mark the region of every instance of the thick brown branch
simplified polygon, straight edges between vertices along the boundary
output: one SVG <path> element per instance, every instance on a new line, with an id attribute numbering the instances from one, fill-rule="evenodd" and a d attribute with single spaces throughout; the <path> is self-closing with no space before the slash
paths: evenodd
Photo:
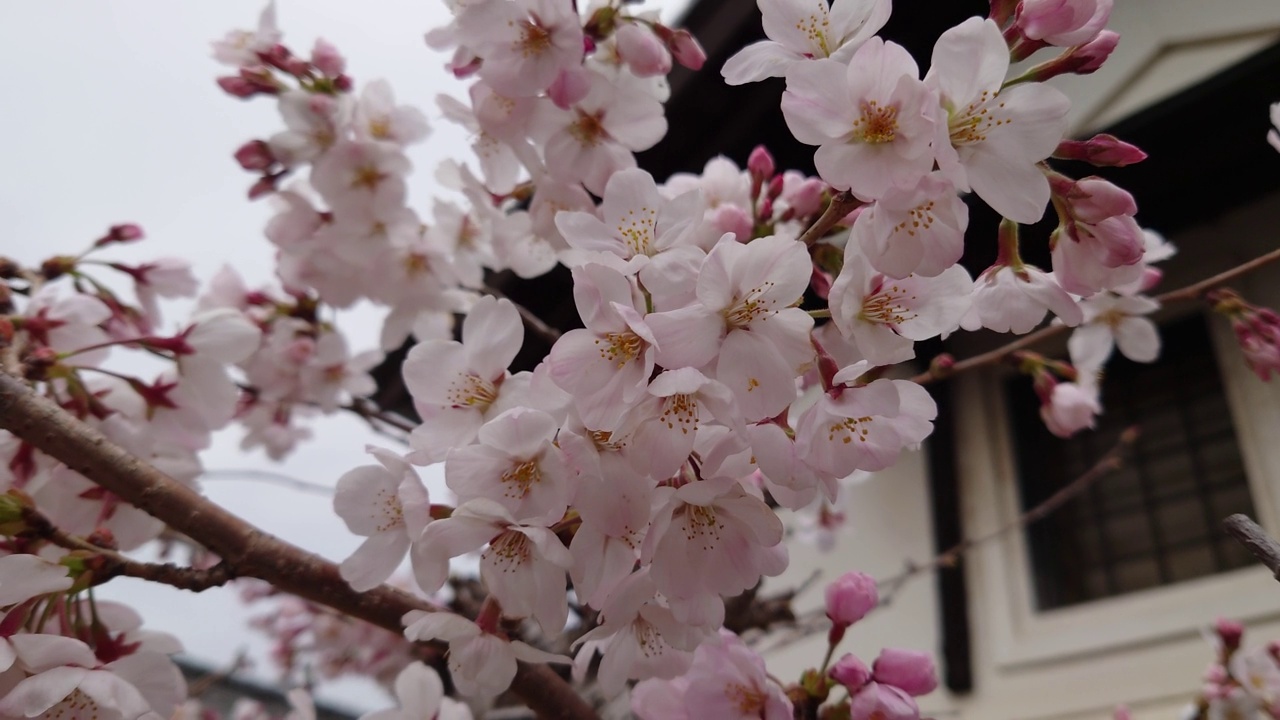
<path id="1" fill-rule="evenodd" d="M 863 203 L 847 191 L 841 191 L 834 195 L 822 215 L 800 236 L 799 240 L 807 246 L 812 246 L 851 212 Z"/>
<path id="2" fill-rule="evenodd" d="M 363 593 L 354 591 L 340 576 L 337 565 L 258 529 L 117 446 L 8 374 L 0 372 L 0 426 L 81 474 L 117 496 L 192 538 L 219 556 L 237 576 L 259 578 L 282 590 L 400 634 L 402 616 L 412 609 L 436 610 L 407 592 L 384 586 Z M 593 709 L 547 666 L 522 663 L 511 688 L 541 717 L 574 720 L 597 717 Z"/>
<path id="3" fill-rule="evenodd" d="M 914 382 L 925 384 L 980 367 L 999 363 L 1017 351 L 1025 349 L 1047 339 L 1066 332 L 1072 329 L 1064 325 L 1049 325 L 985 353 L 957 362 L 944 370 L 934 367 L 913 377 Z M 1163 305 L 1184 301 L 1201 299 L 1207 292 L 1274 262 L 1280 259 L 1280 248 L 1223 272 L 1193 284 L 1158 295 L 1154 299 Z"/>
<path id="4" fill-rule="evenodd" d="M 1247 549 L 1272 572 L 1276 579 L 1280 581 L 1280 543 L 1273 538 L 1260 526 L 1246 515 L 1240 514 L 1235 514 L 1228 517 L 1222 522 L 1226 532 L 1239 542 Z"/>
<path id="5" fill-rule="evenodd" d="M 907 567 L 902 573 L 876 582 L 881 589 L 881 605 L 887 605 L 901 588 L 907 580 L 922 573 L 940 568 L 954 566 L 967 551 L 1016 529 L 1028 526 L 1050 515 L 1067 502 L 1081 494 L 1107 475 L 1123 466 L 1125 458 L 1139 436 L 1139 429 L 1131 426 L 1121 433 L 1119 442 L 1083 474 L 1040 503 L 999 528 L 979 536 L 965 539 L 925 563 L 908 562 Z"/>

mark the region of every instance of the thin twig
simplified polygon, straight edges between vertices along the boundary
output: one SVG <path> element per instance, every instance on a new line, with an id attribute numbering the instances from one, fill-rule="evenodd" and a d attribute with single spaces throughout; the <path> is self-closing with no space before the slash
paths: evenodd
<path id="1" fill-rule="evenodd" d="M 903 572 L 876 582 L 881 589 L 881 606 L 888 605 L 908 579 L 927 571 L 954 566 L 964 553 L 976 547 L 999 537 L 1013 530 L 1026 527 L 1046 517 L 1111 473 L 1123 466 L 1127 454 L 1139 437 L 1139 428 L 1134 426 L 1123 431 L 1118 442 L 1087 471 L 1043 501 L 997 529 L 977 537 L 965 539 L 925 563 L 908 562 Z"/>
<path id="2" fill-rule="evenodd" d="M 1260 526 L 1246 515 L 1240 514 L 1234 514 L 1223 520 L 1223 525 L 1226 532 L 1239 542 L 1247 549 L 1272 572 L 1276 579 L 1280 581 L 1280 543 L 1273 538 Z"/>
<path id="3" fill-rule="evenodd" d="M 171 563 L 149 563 L 133 560 L 111 548 L 102 547 L 82 538 L 72 535 L 57 527 L 45 516 L 33 507 L 23 507 L 22 516 L 27 534 L 43 539 L 65 549 L 90 553 L 88 563 L 93 575 L 93 584 L 100 584 L 114 577 L 123 576 L 141 579 L 195 592 L 222 586 L 235 577 L 228 565 L 221 563 L 209 568 L 182 567 Z"/>
<path id="4" fill-rule="evenodd" d="M 997 364 L 1016 352 L 1072 329 L 1064 325 L 1052 324 L 985 353 L 956 362 L 945 369 L 935 366 L 913 377 L 912 381 L 921 384 L 927 384 L 983 366 Z M 1209 291 L 1274 262 L 1280 259 L 1279 248 L 1218 274 L 1187 286 L 1158 295 L 1154 299 L 1162 305 L 1202 298 Z"/>
<path id="5" fill-rule="evenodd" d="M 545 322 L 525 306 L 512 300 L 499 289 L 486 285 L 481 288 L 484 292 L 497 298 L 506 299 L 514 305 L 527 327 L 549 344 L 554 345 L 561 336 L 561 332 Z"/>
<path id="6" fill-rule="evenodd" d="M 234 480 L 238 479 L 253 480 L 272 484 L 300 491 L 318 495 L 332 496 L 335 491 L 333 487 L 292 477 L 283 473 L 247 468 L 223 469 L 207 470 L 199 476 L 203 480 Z"/>
<path id="7" fill-rule="evenodd" d="M 837 224 L 856 208 L 864 204 L 847 191 L 841 191 L 832 196 L 831 200 L 824 212 L 798 239 L 807 246 L 812 246 Z"/>
<path id="8" fill-rule="evenodd" d="M 354 591 L 341 576 L 338 565 L 280 539 L 252 525 L 111 442 L 97 430 L 76 419 L 14 377 L 0 371 L 0 427 L 132 505 L 190 537 L 220 557 L 235 576 L 262 579 L 279 590 L 325 606 L 399 634 L 403 633 L 402 617 L 411 610 L 441 611 L 426 601 L 386 585 L 364 592 Z M 511 687 L 539 716 L 552 720 L 594 720 L 598 714 L 558 675 L 545 665 L 520 663 Z"/>

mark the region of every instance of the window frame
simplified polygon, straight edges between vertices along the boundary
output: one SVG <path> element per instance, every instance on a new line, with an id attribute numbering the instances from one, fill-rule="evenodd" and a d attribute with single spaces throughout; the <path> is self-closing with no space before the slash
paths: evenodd
<path id="1" fill-rule="evenodd" d="M 1037 610 L 1029 543 L 1025 532 L 1012 529 L 971 552 L 968 563 L 970 592 L 981 593 L 971 604 L 976 634 L 989 638 L 991 660 L 1001 669 L 1022 668 L 1198 634 L 1214 617 L 1223 616 L 1245 621 L 1280 618 L 1280 604 L 1275 601 L 1275 581 L 1264 567 L 1254 566 L 1053 609 Z M 956 378 L 958 472 L 966 537 L 977 537 L 1014 523 L 1022 511 L 1015 444 L 1004 386 L 1010 370 L 989 368 Z M 1265 479 L 1280 478 L 1280 444 L 1264 428 L 1280 428 L 1280 395 L 1272 385 L 1263 386 L 1242 362 L 1229 326 L 1209 317 L 1211 347 L 1221 375 L 1259 524 L 1275 535 L 1280 527 L 1280 490 Z"/>

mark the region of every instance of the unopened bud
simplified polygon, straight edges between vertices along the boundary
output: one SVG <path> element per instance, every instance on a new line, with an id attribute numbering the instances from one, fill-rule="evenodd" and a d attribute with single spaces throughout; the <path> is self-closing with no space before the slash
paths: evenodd
<path id="1" fill-rule="evenodd" d="M 333 78 L 333 86 L 336 91 L 345 93 L 351 91 L 353 87 L 353 80 L 348 76 L 343 74 Z"/>
<path id="2" fill-rule="evenodd" d="M 1086 141 L 1065 140 L 1059 144 L 1052 156 L 1058 159 L 1083 161 L 1099 167 L 1122 167 L 1140 162 L 1147 158 L 1147 154 L 1137 147 L 1108 134 L 1100 134 Z"/>
<path id="3" fill-rule="evenodd" d="M 627 22 L 616 29 L 615 36 L 619 56 L 637 77 L 663 76 L 670 72 L 672 65 L 672 56 L 653 32 L 637 23 Z"/>
<path id="4" fill-rule="evenodd" d="M 695 38 L 686 30 L 681 29 L 673 32 L 667 42 L 668 47 L 677 62 L 688 69 L 696 71 L 701 69 L 707 58 L 706 53 Z"/>
<path id="5" fill-rule="evenodd" d="M 243 169 L 258 172 L 264 171 L 276 164 L 276 159 L 269 146 L 264 140 L 253 140 L 242 145 L 233 155 Z"/>
<path id="6" fill-rule="evenodd" d="M 848 689 L 851 694 L 855 693 L 870 681 L 872 677 L 872 671 L 862 661 L 852 654 L 845 654 L 829 669 L 829 676 L 841 685 Z"/>
<path id="7" fill-rule="evenodd" d="M 758 145 L 752 151 L 748 159 L 748 169 L 753 176 L 757 176 L 765 180 L 772 180 L 776 171 L 776 164 L 774 159 L 768 149 L 763 145 Z"/>
<path id="8" fill-rule="evenodd" d="M 62 276 L 74 270 L 76 266 L 76 258 L 71 256 L 55 256 L 44 261 L 41 265 L 41 274 L 47 280 L 53 280 Z"/>
<path id="9" fill-rule="evenodd" d="M 881 653 L 873 665 L 874 679 L 879 682 L 899 688 L 911 696 L 922 696 L 931 692 L 938 686 L 937 673 L 932 657 L 927 653 L 902 649 L 886 648 Z"/>
<path id="10" fill-rule="evenodd" d="M 1098 70 L 1109 57 L 1119 42 L 1119 34 L 1105 29 L 1088 43 L 1073 48 L 1056 58 L 1036 66 L 1027 71 L 1019 80 L 1042 82 L 1064 74 L 1088 75 Z"/>
<path id="11" fill-rule="evenodd" d="M 40 347 L 25 353 L 21 361 L 22 374 L 25 379 L 35 381 L 42 381 L 47 379 L 49 370 L 57 365 L 58 357 L 57 352 L 48 347 Z"/>
<path id="12" fill-rule="evenodd" d="M 322 39 L 316 39 L 311 55 L 311 63 L 323 74 L 332 77 L 340 76 L 345 72 L 346 60 L 334 45 Z"/>
<path id="13" fill-rule="evenodd" d="M 879 601 L 877 585 L 874 579 L 864 573 L 854 571 L 843 574 L 827 587 L 824 595 L 827 617 L 837 626 L 848 627 L 859 621 L 877 605 Z"/>

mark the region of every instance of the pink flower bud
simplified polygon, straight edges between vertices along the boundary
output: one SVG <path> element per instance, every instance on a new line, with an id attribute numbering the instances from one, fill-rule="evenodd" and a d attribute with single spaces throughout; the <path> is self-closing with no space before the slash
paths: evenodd
<path id="1" fill-rule="evenodd" d="M 734 233 L 738 242 L 746 242 L 751 239 L 753 233 L 754 225 L 752 218 L 749 213 L 736 205 L 728 204 L 723 204 L 715 209 L 712 220 L 717 230 L 722 233 L 729 232 Z"/>
<path id="2" fill-rule="evenodd" d="M 558 107 L 566 110 L 586 96 L 590 89 L 590 73 L 580 66 L 576 66 L 562 70 L 547 91 L 549 96 Z"/>
<path id="3" fill-rule="evenodd" d="M 350 92 L 353 87 L 353 83 L 350 77 L 344 74 L 338 76 L 333 79 L 333 85 L 336 90 L 340 92 Z"/>
<path id="4" fill-rule="evenodd" d="M 1095 392 L 1089 391 L 1074 382 L 1055 383 L 1041 406 L 1041 416 L 1047 427 L 1054 435 L 1064 438 L 1070 437 L 1081 430 L 1094 427 L 1097 415 L 1101 413 L 1102 409 Z"/>
<path id="5" fill-rule="evenodd" d="M 1114 708 L 1113 720 L 1132 720 L 1132 715 L 1126 705 L 1121 705 Z"/>
<path id="6" fill-rule="evenodd" d="M 266 170 L 275 164 L 276 160 L 267 143 L 261 140 L 253 140 L 241 146 L 233 155 L 243 169 L 258 172 Z"/>
<path id="7" fill-rule="evenodd" d="M 139 225 L 131 223 L 125 223 L 110 226 L 108 236 L 115 242 L 129 242 L 142 239 L 145 234 Z"/>
<path id="8" fill-rule="evenodd" d="M 260 88 L 255 84 L 239 76 L 226 76 L 217 78 L 217 83 L 222 90 L 234 97 L 243 98 L 249 98 L 261 92 Z"/>
<path id="9" fill-rule="evenodd" d="M 1071 54 L 1075 60 L 1075 65 L 1071 71 L 1075 74 L 1084 75 L 1091 74 L 1100 68 L 1116 48 L 1120 38 L 1119 34 L 1108 30 L 1104 30 L 1088 43 L 1075 49 Z"/>
<path id="10" fill-rule="evenodd" d="M 873 666 L 874 677 L 876 681 L 899 688 L 911 696 L 923 696 L 937 688 L 937 673 L 931 656 L 926 653 L 901 649 L 885 648 L 880 654 Z"/>
<path id="11" fill-rule="evenodd" d="M 1244 626 L 1240 623 L 1236 621 L 1224 618 L 1219 618 L 1215 625 L 1215 631 L 1223 642 L 1224 646 L 1230 650 L 1234 650 L 1240 647 L 1244 631 Z"/>
<path id="12" fill-rule="evenodd" d="M 804 217 L 814 214 L 823 208 L 823 196 L 826 186 L 822 181 L 816 178 L 812 178 L 801 183 L 792 190 L 788 191 L 783 198 L 790 206 L 797 217 Z"/>
<path id="13" fill-rule="evenodd" d="M 707 58 L 706 53 L 697 41 L 688 31 L 682 29 L 673 32 L 667 41 L 668 46 L 676 61 L 686 68 L 696 71 L 701 69 Z"/>
<path id="14" fill-rule="evenodd" d="M 634 74 L 640 77 L 646 77 L 666 75 L 671 70 L 672 64 L 671 54 L 653 33 L 639 24 L 632 22 L 621 23 L 615 33 L 619 57 L 624 61 Z"/>
<path id="15" fill-rule="evenodd" d="M 850 699 L 850 720 L 920 720 L 919 710 L 913 698 L 898 688 L 871 681 Z"/>
<path id="16" fill-rule="evenodd" d="M 776 165 L 773 157 L 764 145 L 759 145 L 754 148 L 749 157 L 747 166 L 752 175 L 757 176 L 765 180 L 772 179 L 776 171 Z"/>
<path id="17" fill-rule="evenodd" d="M 854 571 L 846 573 L 827 586 L 825 593 L 826 614 L 837 627 L 848 627 L 859 621 L 878 604 L 878 592 L 875 580 L 866 574 Z"/>
<path id="18" fill-rule="evenodd" d="M 1157 268 L 1148 266 L 1143 269 L 1143 275 L 1139 282 L 1139 293 L 1147 293 L 1159 285 L 1163 277 L 1163 271 Z"/>
<path id="19" fill-rule="evenodd" d="M 1053 157 L 1060 159 L 1083 161 L 1101 167 L 1122 167 L 1140 162 L 1147 158 L 1147 154 L 1135 146 L 1124 142 L 1111 135 L 1100 134 L 1086 141 L 1064 140 L 1054 152 Z"/>
<path id="20" fill-rule="evenodd" d="M 1108 22 L 1112 10 L 1113 0 L 1023 0 L 1018 9 L 1016 23 L 1026 37 L 1053 45 L 1067 47 L 1084 44 L 1095 38 Z"/>
<path id="21" fill-rule="evenodd" d="M 845 654 L 829 669 L 829 676 L 847 689 L 852 694 L 856 693 L 872 679 L 872 672 L 862 661 L 852 654 Z"/>
<path id="22" fill-rule="evenodd" d="M 345 72 L 346 60 L 334 45 L 322 39 L 317 39 L 313 48 L 310 61 L 319 71 L 327 76 L 334 77 L 341 75 Z"/>

